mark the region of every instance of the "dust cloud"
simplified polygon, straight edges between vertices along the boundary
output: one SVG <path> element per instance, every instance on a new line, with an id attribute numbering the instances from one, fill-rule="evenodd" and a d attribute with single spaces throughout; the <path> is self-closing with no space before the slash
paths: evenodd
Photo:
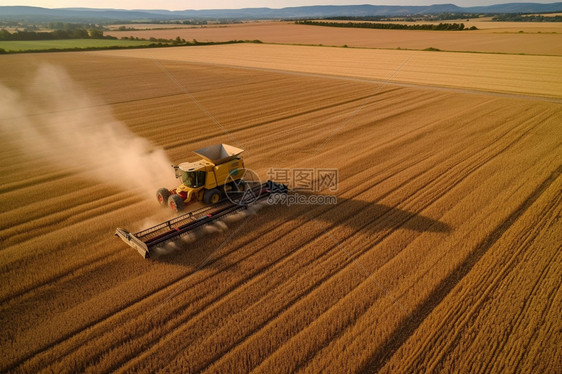
<path id="1" fill-rule="evenodd" d="M 29 157 L 36 159 L 38 164 L 48 162 L 53 163 L 62 168 L 70 168 L 100 182 L 108 183 L 127 191 L 136 190 L 143 195 L 152 199 L 157 188 L 176 185 L 170 162 L 163 149 L 156 148 L 147 140 L 132 133 L 125 124 L 116 119 L 108 105 L 90 95 L 61 68 L 53 65 L 44 64 L 37 67 L 32 79 L 20 88 L 12 88 L 0 83 L 0 127 L 4 140 L 14 144 Z"/>

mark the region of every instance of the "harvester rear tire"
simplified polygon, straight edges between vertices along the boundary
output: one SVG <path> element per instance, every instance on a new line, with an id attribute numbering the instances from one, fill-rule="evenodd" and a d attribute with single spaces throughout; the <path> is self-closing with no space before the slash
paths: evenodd
<path id="1" fill-rule="evenodd" d="M 221 198 L 221 194 L 219 190 L 215 188 L 210 190 L 204 192 L 204 194 L 203 201 L 207 204 L 213 204 L 217 203 L 220 199 Z"/>
<path id="2" fill-rule="evenodd" d="M 156 196 L 158 201 L 160 205 L 164 207 L 168 205 L 168 200 L 170 196 L 171 195 L 169 190 L 165 188 L 161 188 L 157 190 Z"/>
<path id="3" fill-rule="evenodd" d="M 185 206 L 184 202 L 180 196 L 176 194 L 173 194 L 169 196 L 168 201 L 168 206 L 173 210 L 177 212 L 181 211 Z"/>

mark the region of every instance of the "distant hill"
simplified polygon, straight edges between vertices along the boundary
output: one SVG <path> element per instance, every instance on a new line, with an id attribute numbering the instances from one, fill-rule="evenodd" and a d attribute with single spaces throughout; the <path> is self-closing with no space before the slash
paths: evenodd
<path id="1" fill-rule="evenodd" d="M 547 4 L 527 3 L 512 3 L 492 5 L 488 6 L 472 7 L 465 8 L 468 12 L 481 13 L 532 13 L 553 12 L 557 12 L 561 11 L 562 3 L 558 2 L 558 3 Z"/>
<path id="2" fill-rule="evenodd" d="M 0 20 L 45 21 L 93 22 L 124 21 L 159 21 L 185 19 L 278 19 L 335 17 L 349 16 L 354 17 L 423 15 L 445 13 L 533 13 L 562 11 L 562 2 L 550 4 L 524 3 L 513 3 L 474 7 L 459 7 L 453 4 L 441 4 L 426 6 L 393 6 L 371 5 L 327 6 L 313 6 L 289 7 L 280 9 L 262 8 L 195 10 L 172 11 L 164 10 L 132 10 L 110 9 L 76 8 L 65 8 L 51 9 L 38 7 L 16 6 L 0 6 Z"/>

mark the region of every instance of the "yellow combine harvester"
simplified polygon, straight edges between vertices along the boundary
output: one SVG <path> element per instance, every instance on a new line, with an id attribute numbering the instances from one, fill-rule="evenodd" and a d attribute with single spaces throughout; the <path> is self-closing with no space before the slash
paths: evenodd
<path id="1" fill-rule="evenodd" d="M 240 183 L 245 171 L 243 159 L 239 156 L 244 150 L 224 143 L 211 146 L 194 151 L 203 159 L 195 162 L 185 162 L 175 166 L 176 177 L 182 181 L 181 185 L 171 191 L 163 187 L 157 191 L 157 199 L 162 206 L 168 206 L 176 211 L 181 211 L 186 205 L 196 201 L 202 201 L 207 204 L 214 204 L 224 198 L 229 191 L 237 191 L 241 189 Z"/>
<path id="2" fill-rule="evenodd" d="M 202 161 L 182 163 L 174 167 L 177 176 L 183 182 L 180 186 L 172 190 L 164 188 L 158 190 L 157 197 L 160 204 L 169 206 L 176 211 L 183 209 L 185 205 L 197 201 L 204 201 L 208 206 L 183 214 L 154 226 L 145 229 L 136 233 L 132 233 L 122 228 L 117 228 L 115 234 L 126 243 L 137 250 L 144 258 L 149 258 L 154 250 L 171 242 L 181 243 L 180 239 L 191 232 L 233 213 L 247 208 L 258 201 L 263 200 L 272 194 L 287 194 L 288 190 L 287 186 L 269 180 L 264 183 L 242 179 L 246 173 L 241 155 L 242 149 L 224 144 L 219 144 L 194 151 L 204 159 Z"/>

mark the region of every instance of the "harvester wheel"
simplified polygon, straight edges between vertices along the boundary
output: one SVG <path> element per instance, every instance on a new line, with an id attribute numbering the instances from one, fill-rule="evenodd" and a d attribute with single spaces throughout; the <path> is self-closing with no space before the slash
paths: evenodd
<path id="1" fill-rule="evenodd" d="M 173 210 L 177 212 L 181 211 L 185 206 L 184 202 L 180 196 L 176 194 L 173 194 L 169 196 L 168 201 L 168 206 Z"/>
<path id="2" fill-rule="evenodd" d="M 168 189 L 164 188 L 159 188 L 161 189 L 158 189 L 156 194 L 158 201 L 161 206 L 166 206 L 168 203 L 169 196 L 171 195 Z"/>
<path id="3" fill-rule="evenodd" d="M 220 199 L 221 195 L 219 190 L 217 188 L 206 191 L 204 195 L 203 200 L 206 204 L 213 204 L 217 203 Z"/>

